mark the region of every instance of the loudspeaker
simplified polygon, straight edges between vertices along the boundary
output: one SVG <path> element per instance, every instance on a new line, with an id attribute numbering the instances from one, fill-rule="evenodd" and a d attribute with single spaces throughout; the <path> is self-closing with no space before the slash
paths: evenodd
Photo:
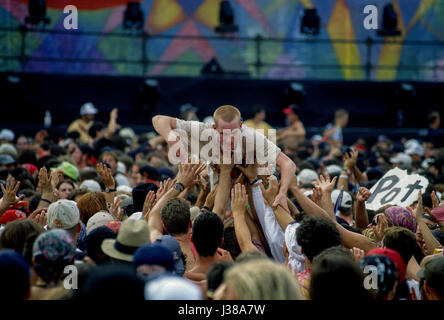
<path id="1" fill-rule="evenodd" d="M 201 71 L 201 75 L 216 75 L 220 76 L 241 77 L 249 77 L 250 75 L 247 64 L 241 59 L 235 58 L 219 57 L 218 59 L 214 58 L 212 59 L 204 65 Z"/>

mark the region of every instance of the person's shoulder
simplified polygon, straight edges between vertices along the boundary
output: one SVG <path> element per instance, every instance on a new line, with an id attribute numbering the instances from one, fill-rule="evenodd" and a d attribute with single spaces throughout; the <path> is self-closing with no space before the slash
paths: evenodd
<path id="1" fill-rule="evenodd" d="M 273 127 L 267 123 L 268 122 L 262 121 L 262 125 L 268 129 L 271 129 Z"/>
<path id="2" fill-rule="evenodd" d="M 78 126 L 80 119 L 75 119 L 74 122 L 73 120 L 69 126 L 68 130 L 73 127 L 74 127 Z"/>

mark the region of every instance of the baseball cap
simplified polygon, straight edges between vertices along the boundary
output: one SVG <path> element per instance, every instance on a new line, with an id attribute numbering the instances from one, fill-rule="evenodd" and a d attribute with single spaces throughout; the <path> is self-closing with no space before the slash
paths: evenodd
<path id="1" fill-rule="evenodd" d="M 385 248 L 375 248 L 367 253 L 366 256 L 375 255 L 381 255 L 385 256 L 389 258 L 395 263 L 397 270 L 398 279 L 400 280 L 399 283 L 400 283 L 404 282 L 406 274 L 406 267 L 404 262 L 402 259 L 401 255 L 396 251 L 391 249 Z"/>
<path id="2" fill-rule="evenodd" d="M 26 214 L 22 211 L 21 210 L 11 209 L 13 210 L 8 210 L 3 213 L 0 218 L 0 224 L 6 225 L 8 223 L 17 220 L 26 218 Z"/>
<path id="3" fill-rule="evenodd" d="M 12 141 L 14 140 L 15 136 L 14 132 L 12 130 L 8 129 L 2 129 L 0 132 L 0 140 L 5 140 L 13 142 Z"/>
<path id="4" fill-rule="evenodd" d="M 155 183 L 153 184 L 159 185 L 160 177 L 159 170 L 151 166 L 147 165 L 144 166 L 143 166 L 139 169 L 139 173 L 145 178 L 146 182 L 151 183 Z"/>
<path id="5" fill-rule="evenodd" d="M 173 255 L 171 251 L 165 246 L 159 243 L 153 243 L 144 245 L 137 249 L 134 255 L 133 265 L 134 265 L 136 269 L 141 266 L 146 265 L 154 266 L 155 265 L 165 267 L 166 271 L 171 272 L 174 268 L 174 264 Z"/>
<path id="6" fill-rule="evenodd" d="M 197 285 L 193 283 L 189 280 L 181 277 L 175 276 L 162 276 L 158 278 L 153 280 L 146 283 L 144 291 L 145 300 L 202 300 L 202 291 Z"/>
<path id="7" fill-rule="evenodd" d="M 390 162 L 393 163 L 398 163 L 402 165 L 411 165 L 412 161 L 410 156 L 405 153 L 400 152 L 394 157 L 390 158 Z"/>
<path id="8" fill-rule="evenodd" d="M 114 220 L 114 219 L 108 212 L 104 211 L 99 211 L 91 217 L 88 221 L 86 225 L 86 233 L 88 236 L 91 232 L 99 227 L 103 226 L 110 221 Z"/>
<path id="9" fill-rule="evenodd" d="M 414 144 L 407 148 L 406 147 L 405 153 L 408 155 L 416 154 L 417 155 L 423 156 L 424 154 L 424 150 L 422 146 L 418 144 Z"/>
<path id="10" fill-rule="evenodd" d="M 130 194 L 132 193 L 132 188 L 129 186 L 125 185 L 121 185 L 117 187 L 116 190 L 119 191 L 127 193 L 131 193 Z"/>
<path id="11" fill-rule="evenodd" d="M 175 175 L 173 171 L 173 170 L 169 169 L 171 168 L 164 167 L 160 168 L 159 167 L 158 171 L 160 175 L 160 181 L 163 181 L 169 178 L 173 179 Z"/>
<path id="12" fill-rule="evenodd" d="M 7 165 L 16 163 L 16 162 L 12 156 L 8 154 L 0 154 L 0 165 Z"/>
<path id="13" fill-rule="evenodd" d="M 65 199 L 61 199 L 53 203 L 48 207 L 47 216 L 47 222 L 49 229 L 61 228 L 62 229 L 69 229 L 73 227 L 79 223 L 80 219 L 80 215 L 79 210 L 75 201 Z"/>
<path id="14" fill-rule="evenodd" d="M 16 148 L 11 144 L 7 143 L 3 143 L 0 147 L 0 154 L 7 154 L 15 158 L 19 155 L 18 154 Z"/>
<path id="15" fill-rule="evenodd" d="M 311 141 L 322 141 L 323 139 L 321 135 L 317 134 L 318 135 L 314 135 L 311 137 Z"/>
<path id="16" fill-rule="evenodd" d="M 81 115 L 92 114 L 97 114 L 98 110 L 95 108 L 93 103 L 89 102 L 87 102 L 81 106 L 80 113 Z"/>
<path id="17" fill-rule="evenodd" d="M 164 235 L 157 239 L 156 238 L 156 243 L 160 243 L 166 247 L 171 251 L 173 255 L 174 265 L 174 273 L 180 276 L 182 276 L 183 275 L 185 271 L 185 267 L 182 258 L 182 251 L 180 245 L 177 240 L 173 237 L 169 235 Z"/>
<path id="18" fill-rule="evenodd" d="M 35 165 L 28 163 L 24 163 L 26 164 L 22 164 L 21 166 L 26 169 L 29 173 L 33 174 L 34 172 L 38 171 L 38 169 Z"/>
<path id="19" fill-rule="evenodd" d="M 313 182 L 315 182 L 318 177 L 317 173 L 313 170 L 309 169 L 302 169 L 297 176 L 298 181 L 300 185 L 305 185 L 310 184 Z"/>
<path id="20" fill-rule="evenodd" d="M 344 191 L 343 194 L 342 201 L 340 205 L 341 208 L 350 208 L 352 205 L 352 198 L 350 194 L 348 192 Z M 340 193 L 340 190 L 336 189 L 331 193 L 331 199 L 333 204 L 335 204 L 337 200 Z"/>
<path id="21" fill-rule="evenodd" d="M 76 166 L 66 161 L 62 161 L 62 162 L 57 168 L 62 170 L 63 171 L 65 175 L 74 180 L 77 180 L 79 176 L 79 172 Z M 51 171 L 55 170 L 55 168 L 52 168 Z"/>
<path id="22" fill-rule="evenodd" d="M 393 289 L 397 279 L 398 279 L 397 270 L 395 263 L 387 256 L 381 255 L 372 254 L 367 256 L 360 260 L 361 269 L 365 270 L 366 267 L 371 266 L 376 267 L 377 281 L 377 291 L 376 296 L 377 300 L 381 300 L 387 297 L 387 296 Z"/>
<path id="23" fill-rule="evenodd" d="M 290 105 L 287 108 L 283 109 L 283 113 L 286 114 L 299 114 L 300 109 L 298 105 L 294 104 Z"/>
<path id="24" fill-rule="evenodd" d="M 331 176 L 338 175 L 340 175 L 342 168 L 340 166 L 333 164 L 332 165 L 328 165 L 326 168 L 326 172 Z"/>
<path id="25" fill-rule="evenodd" d="M 418 278 L 427 280 L 427 285 L 434 289 L 443 296 L 444 292 L 444 256 L 438 256 L 433 258 L 425 264 L 424 268 L 421 268 L 417 274 Z"/>
<path id="26" fill-rule="evenodd" d="M 101 187 L 100 185 L 97 181 L 90 179 L 86 179 L 81 183 L 80 188 L 85 188 L 90 192 L 99 192 L 101 191 Z"/>

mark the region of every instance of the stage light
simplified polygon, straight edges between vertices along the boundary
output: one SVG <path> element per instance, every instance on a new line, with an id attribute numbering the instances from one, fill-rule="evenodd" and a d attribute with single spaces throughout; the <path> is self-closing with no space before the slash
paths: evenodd
<path id="1" fill-rule="evenodd" d="M 219 21 L 220 25 L 215 28 L 216 33 L 233 33 L 238 31 L 238 27 L 235 23 L 234 11 L 233 8 L 228 0 L 223 0 L 220 5 L 219 16 Z"/>
<path id="2" fill-rule="evenodd" d="M 378 31 L 378 35 L 383 36 L 399 36 L 401 35 L 401 31 L 397 29 L 398 23 L 398 19 L 397 14 L 392 4 L 390 3 L 386 5 L 385 5 L 383 10 L 382 29 Z"/>
<path id="3" fill-rule="evenodd" d="M 43 22 L 44 25 L 48 25 L 50 23 L 50 19 L 46 16 L 46 1 L 44 0 L 29 0 L 28 6 L 28 10 L 29 16 L 25 17 L 25 22 L 26 24 L 37 25 L 42 22 Z"/>
<path id="4" fill-rule="evenodd" d="M 143 27 L 144 17 L 143 12 L 140 7 L 140 3 L 138 2 L 129 2 L 128 1 L 126 10 L 124 12 L 124 18 L 123 25 L 124 29 L 132 29 L 141 30 Z"/>
<path id="5" fill-rule="evenodd" d="M 303 34 L 314 35 L 319 35 L 320 18 L 317 13 L 317 9 L 313 8 L 309 8 L 311 9 L 305 9 L 304 14 L 301 21 L 301 33 Z"/>

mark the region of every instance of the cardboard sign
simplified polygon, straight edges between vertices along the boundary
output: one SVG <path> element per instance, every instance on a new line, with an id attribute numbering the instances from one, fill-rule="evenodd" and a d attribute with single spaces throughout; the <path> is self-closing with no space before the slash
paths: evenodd
<path id="1" fill-rule="evenodd" d="M 397 168 L 395 168 L 388 171 L 370 190 L 372 194 L 366 203 L 366 208 L 372 210 L 376 210 L 387 204 L 402 206 L 409 206 L 418 199 L 418 191 L 420 190 L 424 193 L 429 183 L 426 178 L 417 174 L 407 174 L 408 171 Z"/>

